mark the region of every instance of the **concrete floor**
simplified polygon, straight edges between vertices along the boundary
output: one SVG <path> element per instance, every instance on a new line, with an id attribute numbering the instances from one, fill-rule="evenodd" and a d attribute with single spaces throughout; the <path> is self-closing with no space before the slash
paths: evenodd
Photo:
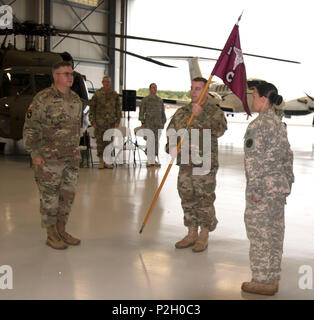
<path id="1" fill-rule="evenodd" d="M 218 299 L 314 299 L 314 288 L 304 290 L 299 287 L 302 266 L 308 266 L 312 272 L 309 276 L 314 277 L 314 203 L 313 199 L 314 183 L 314 130 L 311 126 L 312 116 L 287 120 L 290 141 L 295 157 L 294 170 L 296 181 L 286 207 L 286 228 L 280 292 L 273 297 L 267 297 L 240 293 L 241 282 L 251 279 L 248 254 L 249 246 L 243 220 L 245 179 L 243 165 L 243 136 L 248 122 L 242 114 L 232 118 L 228 116 L 229 130 L 220 140 L 220 168 L 218 173 L 215 205 L 219 222 L 216 230 L 211 234 L 208 249 L 201 253 L 193 253 L 191 249 L 176 250 L 174 244 L 185 235 L 186 229 L 183 225 L 183 215 L 176 187 L 178 168 L 173 167 L 143 232 L 139 234 L 144 218 L 168 164 L 169 159 L 161 147 L 160 158 L 163 166 L 159 169 L 142 166 L 123 165 L 111 170 L 99 170 L 95 168 L 82 168 L 75 200 L 67 230 L 82 239 L 81 245 L 62 251 L 54 250 L 45 245 L 46 233 L 40 226 L 39 207 L 39 195 L 27 157 L 0 156 L 0 265 L 10 265 L 13 271 L 13 289 L 0 289 L 0 300 L 23 299 L 142 299 L 157 300 L 188 299 L 195 300 Z M 139 126 L 134 114 L 130 122 L 132 127 Z M 165 142 L 162 136 L 161 145 Z"/>

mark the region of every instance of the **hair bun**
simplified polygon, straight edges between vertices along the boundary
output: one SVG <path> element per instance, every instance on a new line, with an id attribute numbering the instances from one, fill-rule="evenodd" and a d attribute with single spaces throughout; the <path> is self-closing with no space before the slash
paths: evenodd
<path id="1" fill-rule="evenodd" d="M 271 103 L 272 104 L 279 105 L 281 104 L 283 100 L 282 96 L 277 94 L 278 93 L 272 92 L 269 97 L 269 99 Z"/>

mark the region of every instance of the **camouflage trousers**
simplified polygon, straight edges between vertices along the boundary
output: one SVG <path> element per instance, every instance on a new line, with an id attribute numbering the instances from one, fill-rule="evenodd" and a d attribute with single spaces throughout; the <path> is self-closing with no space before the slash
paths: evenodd
<path id="1" fill-rule="evenodd" d="M 246 206 L 244 218 L 246 228 L 247 236 L 250 242 L 250 250 L 249 254 L 250 262 L 250 266 L 252 273 L 252 279 L 257 282 L 271 284 L 276 280 L 280 280 L 281 263 L 283 248 L 284 232 L 285 228 L 284 217 L 285 196 L 272 197 L 272 198 L 265 197 L 260 202 L 256 203 L 249 199 L 247 194 Z"/>
<path id="2" fill-rule="evenodd" d="M 181 203 L 184 213 L 184 225 L 188 227 L 196 227 L 200 226 L 209 229 L 209 231 L 214 231 L 218 222 L 216 218 L 214 204 L 216 197 L 215 193 L 216 181 L 216 175 L 217 171 L 213 171 L 206 175 L 193 175 L 192 172 L 193 166 L 181 165 L 179 170 L 178 181 L 178 191 L 181 199 Z"/>
<path id="3" fill-rule="evenodd" d="M 116 126 L 109 126 L 109 125 L 105 127 L 99 127 L 95 128 L 94 134 L 96 139 L 97 149 L 97 157 L 98 157 L 102 158 L 105 148 L 113 141 L 104 141 L 103 138 L 105 131 L 111 128 L 113 128 Z"/>
<path id="4" fill-rule="evenodd" d="M 34 166 L 35 180 L 39 189 L 40 195 L 40 202 L 41 224 L 42 228 L 46 228 L 56 224 L 59 221 L 67 222 L 74 199 L 78 175 L 78 161 L 46 161 L 44 166 Z"/>

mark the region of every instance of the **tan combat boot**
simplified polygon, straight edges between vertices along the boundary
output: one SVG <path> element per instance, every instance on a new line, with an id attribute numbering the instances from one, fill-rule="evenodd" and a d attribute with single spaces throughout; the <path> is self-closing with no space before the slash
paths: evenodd
<path id="1" fill-rule="evenodd" d="M 99 160 L 98 169 L 104 169 L 104 162 L 103 158 L 99 157 Z"/>
<path id="2" fill-rule="evenodd" d="M 198 228 L 196 227 L 189 227 L 188 230 L 188 235 L 183 238 L 182 240 L 178 241 L 175 245 L 175 247 L 179 249 L 186 248 L 190 247 L 190 246 L 194 245 L 198 237 Z"/>
<path id="3" fill-rule="evenodd" d="M 279 290 L 279 280 L 275 280 L 274 284 L 276 288 L 276 294 Z"/>
<path id="4" fill-rule="evenodd" d="M 147 161 L 146 166 L 147 167 L 153 167 L 154 165 L 154 164 Z"/>
<path id="5" fill-rule="evenodd" d="M 154 166 L 159 168 L 160 166 L 161 168 L 161 165 L 157 160 L 154 165 Z"/>
<path id="6" fill-rule="evenodd" d="M 66 244 L 71 245 L 79 245 L 81 241 L 80 239 L 75 238 L 65 231 L 65 223 L 59 221 L 56 226 L 57 226 L 57 231 L 60 237 Z"/>
<path id="7" fill-rule="evenodd" d="M 279 288 L 274 284 L 269 284 L 259 283 L 252 281 L 250 282 L 243 282 L 242 285 L 241 290 L 250 293 L 265 295 L 269 295 L 270 296 L 274 295 L 277 291 L 275 291 Z"/>
<path id="8" fill-rule="evenodd" d="M 208 246 L 208 236 L 209 230 L 206 228 L 202 228 L 201 226 L 201 230 L 197 240 L 192 249 L 193 252 L 201 252 L 205 250 Z"/>
<path id="9" fill-rule="evenodd" d="M 113 165 L 111 164 L 104 163 L 104 167 L 108 169 L 113 169 Z"/>
<path id="10" fill-rule="evenodd" d="M 56 229 L 56 225 L 54 225 L 47 228 L 47 239 L 46 244 L 51 247 L 55 249 L 64 249 L 68 248 L 68 246 L 61 238 L 58 233 Z"/>

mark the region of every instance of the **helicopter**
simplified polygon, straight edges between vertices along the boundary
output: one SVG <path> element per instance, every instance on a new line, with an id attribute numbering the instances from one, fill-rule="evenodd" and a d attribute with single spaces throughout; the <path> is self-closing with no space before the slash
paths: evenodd
<path id="1" fill-rule="evenodd" d="M 67 52 L 62 53 L 50 52 L 46 50 L 42 52 L 35 50 L 35 36 L 43 37 L 54 36 L 59 36 L 95 44 L 133 56 L 140 59 L 166 67 L 175 67 L 149 57 L 145 57 L 138 54 L 91 41 L 75 37 L 69 35 L 72 34 L 102 36 L 122 38 L 132 40 L 152 41 L 176 45 L 193 47 L 219 51 L 220 49 L 164 40 L 137 37 L 128 35 L 112 34 L 97 32 L 69 30 L 65 30 L 48 25 L 29 22 L 20 23 L 15 21 L 11 29 L 0 29 L 0 35 L 5 35 L 0 51 L 0 137 L 18 140 L 22 139 L 24 120 L 26 111 L 34 96 L 37 92 L 51 85 L 52 81 L 51 66 L 55 63 L 62 60 L 73 61 L 71 55 Z M 85 77 L 79 73 L 74 71 L 74 82 L 72 88 L 81 98 L 84 102 L 84 108 L 83 112 L 86 118 L 86 108 L 88 105 L 88 91 L 85 81 Z M 20 35 L 25 35 L 25 50 L 17 50 L 15 46 L 9 43 L 6 47 L 5 42 L 8 35 Z M 252 55 L 259 58 L 265 58 L 297 63 L 297 62 L 262 56 Z M 242 53 L 246 56 L 251 54 Z"/>
<path id="2" fill-rule="evenodd" d="M 209 93 L 216 98 L 220 102 L 216 105 L 221 108 L 221 110 L 225 112 L 227 116 L 231 115 L 232 116 L 237 113 L 245 113 L 241 100 L 234 94 L 226 84 L 222 83 L 212 82 L 209 87 Z M 314 98 L 306 93 L 306 97 L 302 97 L 288 101 L 284 101 L 278 106 L 273 107 L 278 114 L 283 116 L 286 118 L 291 118 L 291 116 L 301 116 L 310 114 L 314 112 Z M 196 77 L 203 77 L 199 65 L 199 61 L 214 61 L 217 59 L 191 56 L 149 56 L 155 59 L 178 60 L 188 61 L 190 77 L 191 80 Z M 265 80 L 256 78 L 249 78 L 247 81 L 247 100 L 250 111 L 254 112 L 252 105 L 252 96 L 254 87 L 258 84 L 265 82 Z M 189 101 L 175 100 L 167 99 L 166 103 L 176 105 L 183 105 L 189 103 Z M 314 125 L 314 116 L 313 118 L 313 127 Z"/>
<path id="3" fill-rule="evenodd" d="M 212 82 L 209 86 L 209 94 L 217 100 L 217 106 L 228 115 L 234 116 L 235 113 L 243 113 L 245 112 L 241 101 L 231 90 L 226 84 L 222 83 Z M 199 64 L 199 61 L 216 61 L 216 59 L 210 58 L 187 56 L 150 56 L 151 58 L 173 60 L 182 60 L 187 61 L 189 66 L 190 80 L 192 80 L 197 77 L 203 77 Z M 256 85 L 267 81 L 255 78 L 248 78 L 247 81 L 247 100 L 250 111 L 253 112 L 252 101 L 252 96 L 253 90 Z M 171 104 L 177 104 L 181 105 L 190 103 L 187 101 L 177 101 L 168 99 L 167 103 Z M 283 104 L 279 105 L 276 109 L 282 108 Z"/>
<path id="4" fill-rule="evenodd" d="M 5 35 L 0 50 L 0 138 L 19 140 L 23 138 L 23 129 L 26 112 L 34 96 L 40 91 L 50 86 L 53 80 L 51 70 L 52 65 L 62 60 L 71 62 L 74 69 L 73 59 L 70 53 L 66 52 L 60 53 L 46 51 L 37 51 L 35 48 L 35 39 L 33 35 L 45 37 L 48 35 L 56 35 L 60 32 L 66 32 L 66 30 L 58 30 L 46 25 L 42 25 L 30 22 L 18 23 L 15 22 L 12 29 L 0 30 L 0 34 Z M 87 123 L 89 94 L 85 76 L 74 70 L 74 78 L 71 89 L 79 95 L 83 103 L 83 110 L 82 125 Z M 25 50 L 18 50 L 15 45 L 10 44 L 6 45 L 6 37 L 11 34 L 25 36 Z M 134 56 L 162 66 L 170 66 L 152 59 L 143 57 L 133 53 L 124 51 Z"/>
<path id="5" fill-rule="evenodd" d="M 35 94 L 51 85 L 52 81 L 51 66 L 60 61 L 73 61 L 71 56 L 68 52 L 61 53 L 26 51 L 17 50 L 9 46 L 8 48 L 0 49 L 0 137 L 17 140 L 21 139 L 23 130 L 25 114 Z M 74 80 L 71 89 L 77 93 L 84 103 L 84 109 L 87 106 L 88 96 L 87 86 L 83 75 L 74 71 Z"/>

